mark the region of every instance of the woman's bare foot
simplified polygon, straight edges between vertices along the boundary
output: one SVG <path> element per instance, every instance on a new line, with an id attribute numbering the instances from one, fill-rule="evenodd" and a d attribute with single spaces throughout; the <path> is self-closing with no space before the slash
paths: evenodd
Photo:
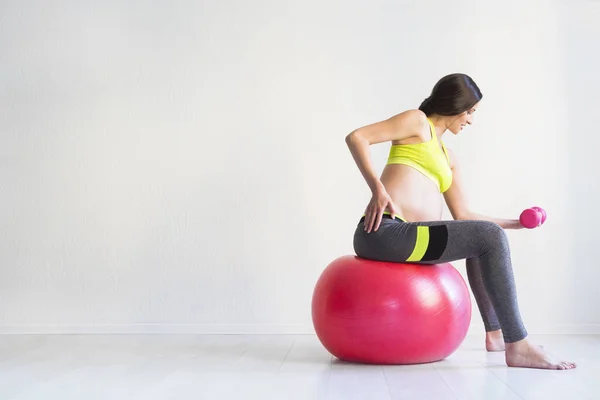
<path id="1" fill-rule="evenodd" d="M 513 343 L 506 343 L 506 364 L 511 367 L 536 368 L 541 369 L 564 370 L 575 368 L 577 364 L 569 362 L 553 360 L 540 346 L 532 344 L 526 339 Z"/>
<path id="2" fill-rule="evenodd" d="M 505 350 L 505 344 L 501 329 L 495 331 L 486 332 L 486 350 L 489 352 L 497 352 Z"/>

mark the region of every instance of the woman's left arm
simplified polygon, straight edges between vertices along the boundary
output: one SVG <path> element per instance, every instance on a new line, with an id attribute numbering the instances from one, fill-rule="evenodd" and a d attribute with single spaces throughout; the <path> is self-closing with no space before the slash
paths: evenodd
<path id="1" fill-rule="evenodd" d="M 459 166 L 455 156 L 448 148 L 447 150 L 451 163 L 450 163 L 453 174 L 452 183 L 449 189 L 443 194 L 447 205 L 452 216 L 456 220 L 482 220 L 494 222 L 505 229 L 522 229 L 523 227 L 518 219 L 508 219 L 496 218 L 476 213 L 470 210 L 464 191 L 462 179 Z"/>

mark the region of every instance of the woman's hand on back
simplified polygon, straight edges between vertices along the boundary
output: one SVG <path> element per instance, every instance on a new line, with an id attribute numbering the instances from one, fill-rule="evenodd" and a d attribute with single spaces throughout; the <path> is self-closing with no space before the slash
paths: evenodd
<path id="1" fill-rule="evenodd" d="M 379 189 L 374 192 L 365 212 L 364 229 L 368 234 L 372 231 L 377 231 L 380 225 L 384 211 L 389 211 L 393 217 L 396 214 L 394 204 L 391 198 L 385 189 Z"/>

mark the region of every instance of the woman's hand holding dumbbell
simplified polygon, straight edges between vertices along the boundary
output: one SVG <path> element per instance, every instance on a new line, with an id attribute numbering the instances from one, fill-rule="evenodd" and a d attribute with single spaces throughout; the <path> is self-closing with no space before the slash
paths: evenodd
<path id="1" fill-rule="evenodd" d="M 523 211 L 520 215 L 519 221 L 522 226 L 526 228 L 531 229 L 541 226 L 546 220 L 547 216 L 545 210 L 540 207 L 532 207 Z"/>

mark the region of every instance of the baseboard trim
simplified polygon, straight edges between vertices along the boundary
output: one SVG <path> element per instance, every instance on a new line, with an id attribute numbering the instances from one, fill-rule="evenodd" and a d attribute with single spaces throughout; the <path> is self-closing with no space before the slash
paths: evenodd
<path id="1" fill-rule="evenodd" d="M 558 324 L 556 325 L 533 325 L 527 326 L 528 333 L 534 335 L 596 335 L 600 334 L 600 324 L 584 324 L 580 325 L 562 324 Z M 484 335 L 484 329 L 483 325 L 479 326 L 474 326 L 472 325 L 469 330 L 468 335 Z"/>
<path id="2" fill-rule="evenodd" d="M 175 324 L 141 323 L 139 324 L 99 324 L 81 325 L 59 324 L 11 325 L 0 326 L 0 334 L 4 335 L 13 334 L 187 334 L 210 335 L 311 335 L 315 334 L 313 326 L 299 325 L 253 324 Z M 537 334 L 596 335 L 600 334 L 600 324 L 568 325 L 532 326 L 527 328 L 530 334 Z M 483 327 L 475 325 L 469 329 L 468 335 L 483 335 Z"/>
<path id="3" fill-rule="evenodd" d="M 0 334 L 188 334 L 211 335 L 242 334 L 250 335 L 281 334 L 315 334 L 313 326 L 291 325 L 253 324 L 176 324 L 140 323 L 138 324 L 99 324 L 81 325 L 59 324 L 13 325 L 0 326 Z"/>

